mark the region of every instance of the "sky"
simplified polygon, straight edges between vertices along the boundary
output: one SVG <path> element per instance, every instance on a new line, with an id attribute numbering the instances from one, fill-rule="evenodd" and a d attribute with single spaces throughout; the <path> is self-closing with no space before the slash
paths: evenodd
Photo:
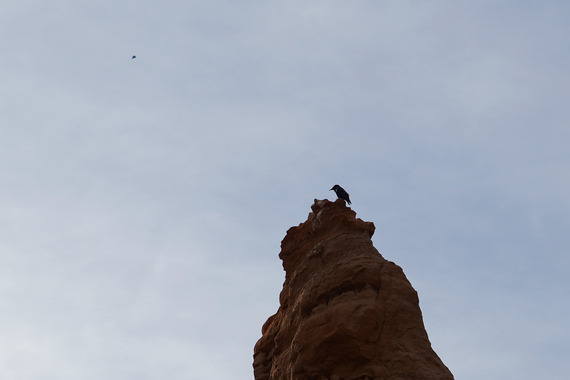
<path id="1" fill-rule="evenodd" d="M 425 326 L 434 349 L 458 380 L 498 379 L 507 380 L 565 379 L 570 371 L 569 279 L 570 181 L 570 4 L 566 1 L 345 1 L 99 0 L 4 0 L 0 6 L 0 376 L 7 380 L 253 379 L 253 349 L 266 319 L 277 311 L 284 274 L 278 254 L 287 229 L 305 221 L 314 199 L 335 199 L 331 187 L 338 183 L 349 192 L 358 218 L 375 223 L 374 245 L 385 258 L 401 266 L 419 295 Z"/>

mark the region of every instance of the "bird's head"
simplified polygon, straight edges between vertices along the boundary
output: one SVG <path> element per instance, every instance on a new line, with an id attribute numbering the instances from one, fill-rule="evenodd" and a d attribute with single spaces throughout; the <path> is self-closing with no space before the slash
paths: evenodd
<path id="1" fill-rule="evenodd" d="M 329 191 L 334 190 L 340 187 L 338 186 L 340 185 L 335 184 Z"/>

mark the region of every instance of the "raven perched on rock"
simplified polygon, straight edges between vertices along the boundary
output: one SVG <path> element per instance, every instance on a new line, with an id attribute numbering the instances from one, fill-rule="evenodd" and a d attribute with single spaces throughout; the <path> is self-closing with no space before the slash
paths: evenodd
<path id="1" fill-rule="evenodd" d="M 336 184 L 328 191 L 333 190 L 334 190 L 338 198 L 345 200 L 350 206 L 351 202 L 349 198 L 349 194 L 341 187 L 337 184 Z"/>

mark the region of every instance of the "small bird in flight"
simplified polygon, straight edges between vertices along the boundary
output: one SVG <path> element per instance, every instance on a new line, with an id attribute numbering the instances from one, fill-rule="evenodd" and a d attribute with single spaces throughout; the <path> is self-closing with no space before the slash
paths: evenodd
<path id="1" fill-rule="evenodd" d="M 333 190 L 334 190 L 338 198 L 345 200 L 350 206 L 351 202 L 349 198 L 349 194 L 340 186 L 337 184 L 336 184 L 328 191 Z"/>
<path id="2" fill-rule="evenodd" d="M 132 59 L 135 59 L 136 57 L 136 55 L 134 55 L 133 54 Z"/>

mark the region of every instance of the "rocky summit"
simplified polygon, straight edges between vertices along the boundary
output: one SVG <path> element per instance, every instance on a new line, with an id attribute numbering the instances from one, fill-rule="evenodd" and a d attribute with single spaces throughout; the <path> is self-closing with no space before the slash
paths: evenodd
<path id="1" fill-rule="evenodd" d="M 417 294 L 398 265 L 383 258 L 373 245 L 371 238 L 375 230 L 374 223 L 362 221 L 341 199 L 334 202 L 316 199 L 307 220 L 298 226 L 290 228 L 282 242 L 280 255 L 286 273 L 278 311 L 266 321 L 262 328 L 262 336 L 254 347 L 254 375 L 256 380 L 446 380 L 454 377 L 432 348 L 424 326 Z"/>

